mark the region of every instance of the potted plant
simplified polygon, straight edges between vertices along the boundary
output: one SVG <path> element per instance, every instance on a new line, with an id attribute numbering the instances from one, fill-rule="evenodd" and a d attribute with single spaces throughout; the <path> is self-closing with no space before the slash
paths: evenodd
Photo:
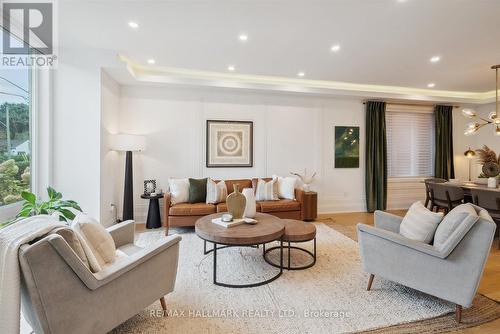
<path id="1" fill-rule="evenodd" d="M 484 145 L 482 149 L 475 150 L 478 154 L 478 163 L 482 165 L 482 172 L 479 178 L 488 178 L 487 185 L 488 183 L 488 187 L 495 188 L 498 186 L 498 177 L 500 173 L 500 155 L 498 155 L 492 150 L 488 146 Z"/>
<path id="2" fill-rule="evenodd" d="M 39 215 L 50 215 L 57 214 L 60 221 L 68 222 L 75 218 L 75 210 L 81 212 L 82 210 L 76 201 L 70 200 L 64 200 L 62 194 L 51 187 L 47 187 L 48 200 L 44 201 L 40 199 L 37 199 L 36 195 L 30 192 L 25 191 L 21 193 L 21 196 L 24 200 L 22 207 L 19 213 L 17 214 L 16 219 L 0 224 L 0 228 L 1 228 L 27 217 Z"/>

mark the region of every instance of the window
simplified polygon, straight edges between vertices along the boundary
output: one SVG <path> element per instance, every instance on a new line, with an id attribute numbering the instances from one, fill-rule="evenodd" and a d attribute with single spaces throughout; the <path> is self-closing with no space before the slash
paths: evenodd
<path id="1" fill-rule="evenodd" d="M 0 208 L 13 203 L 21 201 L 21 191 L 31 190 L 31 110 L 30 106 L 31 92 L 31 71 L 26 68 L 18 68 L 14 69 L 1 69 L 0 72 Z"/>
<path id="2" fill-rule="evenodd" d="M 433 108 L 429 106 L 415 106 L 397 105 L 387 105 L 386 113 L 386 117 L 388 177 L 420 177 L 433 175 L 434 163 L 434 119 Z"/>

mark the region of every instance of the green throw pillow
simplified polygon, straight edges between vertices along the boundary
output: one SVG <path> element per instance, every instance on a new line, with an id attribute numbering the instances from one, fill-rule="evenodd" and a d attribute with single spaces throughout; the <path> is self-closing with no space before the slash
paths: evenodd
<path id="1" fill-rule="evenodd" d="M 195 203 L 204 202 L 206 201 L 207 187 L 207 178 L 201 179 L 195 179 L 189 178 L 189 203 Z"/>

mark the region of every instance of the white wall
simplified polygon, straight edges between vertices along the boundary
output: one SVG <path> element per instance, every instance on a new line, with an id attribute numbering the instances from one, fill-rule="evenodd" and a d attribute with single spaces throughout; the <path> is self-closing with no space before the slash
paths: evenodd
<path id="1" fill-rule="evenodd" d="M 119 188 L 118 184 L 122 184 L 117 177 L 117 168 L 120 164 L 119 153 L 115 151 L 110 151 L 110 135 L 119 133 L 120 87 L 116 81 L 108 75 L 105 71 L 101 71 L 101 127 L 100 176 L 101 180 L 100 185 L 100 221 L 106 226 L 112 225 L 115 221 L 116 217 L 116 206 L 119 202 Z M 110 206 L 114 203 L 114 208 Z"/>
<path id="2" fill-rule="evenodd" d="M 197 177 L 232 178 L 279 175 L 288 175 L 290 171 L 317 171 L 317 179 L 313 186 L 319 193 L 319 212 L 332 212 L 365 211 L 364 180 L 364 147 L 365 143 L 364 106 L 361 99 L 325 98 L 210 89 L 133 86 L 124 86 L 121 90 L 119 120 L 119 132 L 146 135 L 148 140 L 146 152 L 134 153 L 134 199 L 137 221 L 143 220 L 147 209 L 147 202 L 139 199 L 144 179 L 156 179 L 160 187 L 165 191 L 169 177 Z M 205 168 L 205 128 L 207 119 L 250 120 L 254 122 L 254 168 Z M 334 127 L 336 126 L 360 126 L 360 169 L 334 169 Z M 389 208 L 407 207 L 413 201 L 424 198 L 423 184 L 412 180 L 405 182 L 389 182 Z M 122 160 L 118 167 L 120 181 L 123 177 Z M 102 203 L 101 207 L 109 207 L 109 203 Z M 118 191 L 122 195 L 121 182 Z"/>
<path id="3" fill-rule="evenodd" d="M 95 217 L 100 217 L 100 192 L 101 186 L 100 175 L 101 115 L 101 66 L 116 66 L 117 58 L 114 52 L 91 49 L 59 49 L 59 65 L 53 72 L 53 108 L 51 129 L 52 133 L 52 186 L 63 194 L 65 198 L 76 200 L 85 212 Z"/>
<path id="4" fill-rule="evenodd" d="M 147 151 L 134 153 L 134 199 L 136 220 L 144 221 L 148 202 L 139 198 L 143 188 L 143 179 L 156 179 L 160 188 L 166 190 L 169 177 L 199 177 L 230 178 L 268 176 L 275 174 L 286 175 L 291 171 L 315 171 L 319 174 L 313 188 L 319 192 L 319 212 L 332 212 L 365 211 L 364 178 L 364 106 L 361 99 L 347 98 L 325 98 L 255 92 L 187 87 L 124 86 L 120 88 L 112 81 L 111 87 L 105 87 L 103 79 L 102 114 L 103 127 L 108 124 L 103 134 L 118 132 L 146 135 L 148 140 Z M 207 119 L 250 120 L 254 122 L 254 168 L 205 168 L 205 128 Z M 118 213 L 120 217 L 122 206 L 124 157 L 106 149 L 105 141 L 102 147 L 103 162 L 101 168 L 101 218 L 104 222 L 110 215 L 109 208 L 111 203 L 118 205 Z M 334 147 L 334 125 L 360 126 L 360 169 L 335 169 L 333 165 Z M 467 178 L 467 161 L 462 154 L 469 146 L 474 149 L 485 143 L 500 152 L 497 138 L 486 129 L 475 137 L 463 136 L 463 129 L 468 120 L 461 115 L 461 108 L 455 108 L 454 113 L 454 140 L 456 177 L 463 180 Z M 388 209 L 406 208 L 415 201 L 425 199 L 424 186 L 418 179 L 390 179 L 388 186 Z M 479 112 L 487 113 L 493 105 L 476 107 Z M 479 166 L 473 165 L 473 178 L 478 175 Z"/>
<path id="5" fill-rule="evenodd" d="M 479 130 L 475 135 L 469 136 L 465 136 L 463 133 L 467 123 L 471 122 L 472 120 L 466 118 L 461 115 L 461 109 L 456 109 L 454 115 L 454 139 L 455 161 L 457 177 L 465 181 L 468 177 L 468 160 L 462 155 L 469 147 L 473 150 L 481 148 L 486 145 L 500 155 L 500 137 L 495 135 L 493 126 L 489 125 Z M 486 119 L 490 111 L 495 111 L 495 103 L 478 106 L 465 106 L 472 108 L 480 115 Z M 477 163 L 476 159 L 472 159 L 471 164 L 471 179 L 474 180 L 481 172 L 481 166 Z"/>

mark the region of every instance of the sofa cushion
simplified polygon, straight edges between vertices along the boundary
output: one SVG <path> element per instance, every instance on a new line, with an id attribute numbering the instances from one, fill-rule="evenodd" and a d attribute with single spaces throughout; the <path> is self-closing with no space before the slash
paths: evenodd
<path id="1" fill-rule="evenodd" d="M 458 206 L 451 210 L 443 219 L 436 230 L 434 238 L 434 246 L 438 248 L 438 249 L 444 245 L 449 238 L 453 235 L 455 231 L 461 228 L 461 225 L 470 225 L 475 223 L 479 218 L 478 214 L 472 205 L 466 203 Z"/>
<path id="2" fill-rule="evenodd" d="M 181 203 L 184 203 L 189 201 L 189 181 L 186 177 L 185 179 L 169 179 L 169 190 L 171 197 L 171 204 L 173 205 Z"/>
<path id="3" fill-rule="evenodd" d="M 238 184 L 239 186 L 240 191 L 245 188 L 252 188 L 252 180 L 248 179 L 237 179 L 233 180 L 225 180 L 226 185 L 227 189 L 227 194 L 229 194 L 233 192 L 234 190 L 234 184 Z"/>
<path id="4" fill-rule="evenodd" d="M 207 215 L 212 214 L 216 212 L 216 208 L 214 204 L 198 203 L 180 203 L 182 204 L 177 204 L 169 208 L 169 215 L 176 216 L 184 216 L 203 215 Z"/>
<path id="5" fill-rule="evenodd" d="M 90 266 L 87 257 L 79 239 L 75 233 L 77 233 L 70 228 L 62 227 L 53 231 L 53 233 L 60 235 L 67 242 L 70 247 L 76 254 L 88 269 L 90 269 Z"/>
<path id="6" fill-rule="evenodd" d="M 225 203 L 221 203 L 217 204 L 216 210 L 218 213 L 221 212 L 227 212 L 227 204 Z M 261 212 L 261 208 L 258 202 L 256 204 L 256 212 Z"/>
<path id="7" fill-rule="evenodd" d="M 275 175 L 273 175 L 272 179 L 277 179 L 278 185 L 278 197 L 281 199 L 291 199 L 291 200 L 295 199 L 295 189 L 297 182 L 297 178 L 293 177 L 283 177 Z"/>
<path id="8" fill-rule="evenodd" d="M 101 224 L 91 217 L 85 214 L 81 213 L 76 216 L 71 225 L 71 227 L 79 238 L 83 249 L 86 254 L 92 272 L 96 273 L 102 270 L 105 266 L 114 262 L 116 257 L 116 247 L 113 239 L 111 235 Z"/>
<path id="9" fill-rule="evenodd" d="M 227 205 L 224 201 L 224 203 L 218 203 L 216 206 L 216 212 L 225 212 L 229 211 L 227 209 Z"/>
<path id="10" fill-rule="evenodd" d="M 215 181 L 208 177 L 207 182 L 207 188 L 206 192 L 207 194 L 206 199 L 206 203 L 210 204 L 214 204 L 221 203 L 226 201 L 227 193 L 227 187 L 225 181 L 222 180 L 218 182 Z"/>
<path id="11" fill-rule="evenodd" d="M 189 203 L 195 203 L 204 202 L 206 201 L 207 193 L 207 178 L 199 179 L 197 179 L 189 178 Z"/>
<path id="12" fill-rule="evenodd" d="M 261 212 L 265 213 L 274 212 L 297 211 L 301 210 L 301 206 L 300 202 L 293 200 L 279 200 L 277 201 L 261 201 L 257 202 L 257 206 L 261 208 Z"/>
<path id="13" fill-rule="evenodd" d="M 426 208 L 419 200 L 413 204 L 411 206 L 402 221 L 400 227 L 400 234 L 409 239 L 418 241 L 429 244 L 432 240 L 437 227 L 443 218 L 443 213 L 435 213 Z"/>
<path id="14" fill-rule="evenodd" d="M 278 193 L 278 183 L 277 179 L 272 179 L 271 181 L 267 181 L 267 182 L 261 179 L 259 179 L 257 183 L 257 187 L 255 191 L 255 196 L 257 201 L 266 201 L 279 200 Z"/>

